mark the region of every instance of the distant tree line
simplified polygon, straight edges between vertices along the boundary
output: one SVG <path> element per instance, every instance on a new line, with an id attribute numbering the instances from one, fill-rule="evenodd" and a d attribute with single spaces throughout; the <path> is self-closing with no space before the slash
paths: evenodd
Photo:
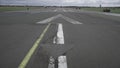
<path id="1" fill-rule="evenodd" d="M 56 7 L 63 8 L 99 8 L 100 7 L 98 7 L 83 6 L 34 6 L 22 5 L 0 5 L 0 7 L 46 7 L 47 8 L 51 7 L 55 7 L 58 8 Z M 120 7 L 101 7 L 100 8 L 105 8 L 120 8 Z"/>

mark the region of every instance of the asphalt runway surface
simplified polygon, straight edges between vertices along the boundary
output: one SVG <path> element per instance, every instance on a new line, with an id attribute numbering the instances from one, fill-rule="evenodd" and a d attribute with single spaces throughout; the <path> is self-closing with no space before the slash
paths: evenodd
<path id="1" fill-rule="evenodd" d="M 1 12 L 0 15 L 0 68 L 18 68 L 22 61 L 34 44 L 39 37 L 40 36 L 44 33 L 44 35 L 28 62 L 25 67 L 28 68 L 48 68 L 49 60 L 50 56 L 53 56 L 56 60 L 60 55 L 65 55 L 67 58 L 67 68 L 120 68 L 120 16 L 108 15 L 96 12 L 80 10 L 71 8 L 44 8 L 40 9 L 25 11 L 19 11 Z M 58 24 L 60 24 L 60 22 L 63 26 L 64 40 L 64 44 L 60 45 L 55 43 L 53 43 L 53 41 L 57 34 L 58 28 Z M 55 61 L 55 68 L 59 68 L 58 64 L 58 61 Z M 51 24 L 45 33 L 43 32 L 46 28 L 51 22 Z M 44 23 L 36 23 L 42 21 Z M 83 23 L 81 24 L 78 23 Z"/>

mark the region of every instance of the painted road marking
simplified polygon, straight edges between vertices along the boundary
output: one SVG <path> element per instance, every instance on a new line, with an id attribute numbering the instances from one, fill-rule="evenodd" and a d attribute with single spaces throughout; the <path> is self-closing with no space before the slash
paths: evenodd
<path id="1" fill-rule="evenodd" d="M 67 68 L 67 63 L 66 56 L 59 56 L 58 59 L 58 68 Z"/>
<path id="2" fill-rule="evenodd" d="M 46 19 L 39 22 L 36 23 L 38 24 L 44 24 L 50 22 L 55 19 L 58 18 L 58 15 L 51 17 Z"/>
<path id="3" fill-rule="evenodd" d="M 56 36 L 53 38 L 53 42 L 54 44 L 64 44 L 64 34 L 63 34 L 63 25 L 61 24 L 60 23 L 58 24 L 58 31 L 57 31 L 57 36 Z M 58 62 L 58 68 L 67 68 L 67 61 L 66 61 L 66 56 L 59 56 L 58 59 L 57 59 L 59 62 Z M 51 56 L 50 59 L 49 59 L 50 61 L 49 62 L 48 68 L 55 68 L 55 59 Z M 64 61 L 65 61 L 65 62 Z M 64 62 L 64 63 L 63 62 Z"/>
<path id="4" fill-rule="evenodd" d="M 44 36 L 51 24 L 48 24 L 46 28 L 45 28 L 43 32 L 40 36 L 36 41 L 33 46 L 29 51 L 25 57 L 22 61 L 18 68 L 25 68 L 29 61 L 34 52 L 38 46 Z"/>
<path id="5" fill-rule="evenodd" d="M 53 43 L 56 44 L 64 44 L 64 36 L 63 29 L 63 25 L 59 23 L 58 26 L 57 34 L 53 39 Z"/>
<path id="6" fill-rule="evenodd" d="M 61 15 L 62 18 L 69 22 L 73 24 L 84 24 L 71 18 L 67 17 L 63 15 Z"/>
<path id="7" fill-rule="evenodd" d="M 57 39 L 56 35 L 53 39 L 53 43 L 56 44 L 57 40 Z"/>
<path id="8" fill-rule="evenodd" d="M 59 23 L 58 26 L 57 39 L 57 44 L 64 44 L 64 39 L 63 28 L 62 24 Z M 58 68 L 67 68 L 67 63 L 66 56 L 59 56 L 58 59 Z"/>
<path id="9" fill-rule="evenodd" d="M 63 28 L 62 23 L 61 25 L 59 22 L 58 27 L 57 38 L 56 36 L 53 40 L 53 43 L 60 44 L 64 44 L 64 39 Z M 57 60 L 58 60 L 58 68 L 67 68 L 67 60 L 66 56 L 59 56 Z M 54 40 L 57 39 L 57 41 Z"/>
<path id="10" fill-rule="evenodd" d="M 57 12 L 57 8 L 56 10 L 53 11 L 56 12 Z"/>
<path id="11" fill-rule="evenodd" d="M 58 14 L 58 15 L 48 18 L 39 22 L 36 23 L 39 24 L 44 24 L 52 21 L 56 19 L 61 17 L 62 18 L 67 21 L 73 24 L 84 24 L 71 18 L 65 16 L 61 14 Z"/>
<path id="12" fill-rule="evenodd" d="M 63 10 L 64 12 L 68 12 L 64 9 Z"/>
<path id="13" fill-rule="evenodd" d="M 55 59 L 51 56 L 50 55 L 49 62 L 48 68 L 55 68 Z"/>
<path id="14" fill-rule="evenodd" d="M 64 44 L 64 39 L 63 28 L 62 24 L 59 23 L 58 26 L 57 39 L 57 44 Z"/>

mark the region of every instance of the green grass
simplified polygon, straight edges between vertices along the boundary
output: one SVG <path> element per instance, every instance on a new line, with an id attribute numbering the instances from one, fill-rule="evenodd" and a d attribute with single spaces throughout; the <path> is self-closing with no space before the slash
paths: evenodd
<path id="1" fill-rule="evenodd" d="M 27 7 L 0 7 L 0 12 L 11 11 L 16 11 L 23 10 L 27 10 Z M 29 7 L 29 9 L 38 9 L 40 7 Z"/>
<path id="2" fill-rule="evenodd" d="M 7 11 L 15 11 L 22 10 L 26 10 L 28 8 L 26 7 L 0 7 L 0 11 L 4 11 L 2 12 Z"/>
<path id="3" fill-rule="evenodd" d="M 115 13 L 120 13 L 120 8 L 115 8 L 110 10 L 112 11 L 110 12 Z"/>
<path id="4" fill-rule="evenodd" d="M 104 11 L 102 10 L 106 8 L 81 8 L 82 10 L 95 11 L 102 12 Z M 111 13 L 120 13 L 120 8 L 109 8 L 111 11 Z"/>
<path id="5" fill-rule="evenodd" d="M 97 11 L 101 12 L 103 10 L 100 8 L 80 8 L 83 10 L 95 11 Z"/>

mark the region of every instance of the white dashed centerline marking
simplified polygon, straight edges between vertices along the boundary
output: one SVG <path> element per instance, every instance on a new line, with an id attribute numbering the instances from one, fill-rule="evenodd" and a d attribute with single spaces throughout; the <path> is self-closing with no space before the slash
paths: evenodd
<path id="1" fill-rule="evenodd" d="M 58 28 L 57 37 L 57 44 L 64 44 L 64 39 L 63 28 L 62 24 L 58 24 Z"/>
<path id="2" fill-rule="evenodd" d="M 63 28 L 62 24 L 59 23 L 58 26 L 57 39 L 57 44 L 64 44 L 64 37 Z M 59 56 L 58 59 L 58 68 L 67 68 L 67 63 L 66 56 Z"/>
<path id="3" fill-rule="evenodd" d="M 56 44 L 61 44 L 63 47 L 62 43 L 63 45 L 64 43 L 64 39 L 63 26 L 60 22 L 58 25 L 58 27 L 57 36 L 55 38 L 54 36 L 53 43 Z M 65 55 L 63 56 L 59 56 L 57 60 L 58 60 L 58 62 L 57 65 L 58 63 L 58 68 L 67 68 L 67 59 Z M 49 61 L 50 59 L 49 63 L 48 68 L 55 68 L 55 59 L 52 57 L 50 57 Z M 60 45 L 58 45 L 59 47 Z"/>
<path id="4" fill-rule="evenodd" d="M 51 56 L 50 55 L 49 62 L 48 68 L 55 68 L 55 59 Z"/>
<path id="5" fill-rule="evenodd" d="M 66 56 L 59 56 L 58 59 L 58 68 L 67 68 L 67 63 Z"/>

